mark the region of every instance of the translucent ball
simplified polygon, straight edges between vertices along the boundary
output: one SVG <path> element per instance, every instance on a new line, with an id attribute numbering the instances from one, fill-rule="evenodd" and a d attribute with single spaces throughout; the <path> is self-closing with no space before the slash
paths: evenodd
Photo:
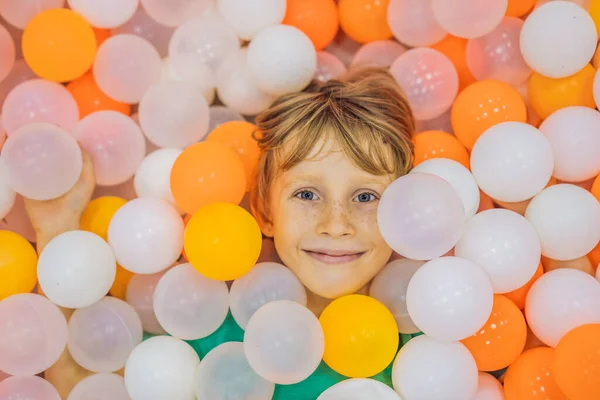
<path id="1" fill-rule="evenodd" d="M 32 18 L 36 15 L 46 10 L 57 8 L 61 8 L 64 6 L 65 0 L 21 0 L 17 1 L 2 1 L 0 4 L 0 16 L 10 24 L 20 29 L 24 29 Z"/>
<path id="2" fill-rule="evenodd" d="M 159 335 L 167 333 L 159 323 L 156 317 L 153 307 L 153 295 L 157 284 L 165 272 L 147 275 L 135 274 L 129 282 L 126 292 L 126 301 L 136 310 L 141 320 L 144 331 L 152 334 Z"/>
<path id="3" fill-rule="evenodd" d="M 317 65 L 316 51 L 309 37 L 297 28 L 284 25 L 274 25 L 266 28 L 256 35 L 248 47 L 248 67 L 257 87 L 265 92 L 275 95 L 281 95 L 302 90 L 309 84 L 314 75 Z"/>
<path id="4" fill-rule="evenodd" d="M 163 200 L 168 202 L 174 206 L 175 202 L 170 187 L 170 178 L 171 170 L 176 159 L 181 154 L 182 150 L 178 149 L 158 149 L 145 157 L 139 166 L 134 179 L 134 186 L 137 197 L 150 197 Z"/>
<path id="5" fill-rule="evenodd" d="M 458 193 L 462 201 L 464 208 L 466 217 L 469 218 L 475 215 L 479 207 L 480 197 L 480 192 L 476 182 L 473 176 L 468 169 L 458 162 L 450 159 L 442 158 L 437 158 L 426 160 L 412 169 L 410 173 L 427 173 L 435 175 L 447 181 Z"/>
<path id="6" fill-rule="evenodd" d="M 249 363 L 260 376 L 269 381 L 279 384 L 293 384 L 303 381 L 315 371 L 320 364 L 324 351 L 324 335 L 320 323 L 313 313 L 305 307 L 293 301 L 282 300 L 268 303 L 259 309 L 252 317 L 248 323 L 244 338 L 244 350 Z"/>
<path id="7" fill-rule="evenodd" d="M 168 54 L 168 48 L 169 42 L 174 32 L 174 28 L 165 26 L 160 24 L 150 17 L 143 7 L 138 7 L 134 14 L 128 21 L 112 30 L 112 35 L 121 34 L 135 34 L 145 39 L 153 45 L 159 53 L 161 57 L 166 57 Z"/>
<path id="8" fill-rule="evenodd" d="M 66 400 L 104 400 L 108 399 L 113 400 L 131 400 L 125 386 L 124 378 L 115 374 L 102 373 L 104 374 L 93 374 L 79 381 L 72 390 Z"/>
<path id="9" fill-rule="evenodd" d="M 387 12 L 387 21 L 396 39 L 400 42 L 412 47 L 430 46 L 442 40 L 447 34 L 446 30 L 438 23 L 434 17 L 432 5 L 432 1 L 412 0 L 390 0 Z"/>
<path id="10" fill-rule="evenodd" d="M 195 76 L 192 83 L 189 79 L 184 80 L 172 67 L 169 58 L 165 57 L 162 62 L 163 71 L 162 69 L 161 83 L 175 81 L 184 81 L 197 85 L 196 90 L 199 90 L 209 104 L 213 103 L 215 98 L 215 88 L 216 84 L 212 73 L 208 68 L 208 66 L 204 66 L 195 71 L 199 73 Z"/>
<path id="11" fill-rule="evenodd" d="M 528 324 L 535 336 L 547 345 L 555 348 L 562 337 L 574 328 L 587 324 L 600 324 L 600 283 L 587 273 L 577 270 L 564 268 L 548 272 L 539 278 L 533 285 L 528 293 L 525 311 Z"/>
<path id="12" fill-rule="evenodd" d="M 5 380 L 0 383 L 0 398 L 10 400 L 61 400 L 60 396 L 54 387 L 47 381 L 37 376 L 14 376 Z"/>
<path id="13" fill-rule="evenodd" d="M 196 373 L 195 382 L 195 388 L 196 396 L 200 399 L 225 400 L 233 398 L 259 400 L 271 400 L 276 386 L 272 383 L 262 378 L 252 369 L 245 356 L 243 342 L 226 342 L 214 348 L 203 358 Z"/>
<path id="14" fill-rule="evenodd" d="M 13 39 L 8 31 L 4 26 L 0 26 L 0 81 L 3 81 L 9 74 L 14 65 L 16 53 L 14 40 Z"/>
<path id="15" fill-rule="evenodd" d="M 162 200 L 147 197 L 132 200 L 117 211 L 110 223 L 108 233 L 108 241 L 114 251 L 117 261 L 122 267 L 135 273 L 150 274 L 162 271 L 174 263 L 179 257 L 183 249 L 183 220 L 173 206 Z"/>
<path id="16" fill-rule="evenodd" d="M 446 400 L 451 396 L 456 399 L 471 399 L 478 389 L 478 373 L 475 361 L 469 351 L 463 344 L 456 342 L 448 342 L 438 341 L 433 338 L 423 335 L 410 340 L 399 352 L 393 365 L 392 378 L 394 387 L 403 399 L 420 398 L 425 398 L 429 400 Z"/>
<path id="17" fill-rule="evenodd" d="M 337 78 L 345 72 L 346 72 L 346 68 L 342 61 L 335 56 L 329 53 L 323 51 L 317 52 L 317 66 L 314 78 L 319 81 L 323 83 L 333 79 Z"/>
<path id="18" fill-rule="evenodd" d="M 156 316 L 161 326 L 172 336 L 186 340 L 194 340 L 206 337 L 215 332 L 226 319 L 229 308 L 229 292 L 226 282 L 208 279 L 196 271 L 191 264 L 187 263 L 177 266 L 167 271 L 157 284 L 153 297 L 153 305 Z"/>
<path id="19" fill-rule="evenodd" d="M 45 295 L 57 305 L 68 308 L 78 308 L 87 307 L 101 300 L 108 292 L 114 281 L 116 273 L 116 266 L 115 257 L 111 248 L 104 240 L 97 235 L 90 232 L 77 230 L 63 233 L 55 237 L 46 245 L 39 258 L 38 265 L 38 276 L 39 284 Z"/>
<path id="20" fill-rule="evenodd" d="M 495 293 L 505 293 L 513 291 L 525 285 L 534 275 L 538 267 L 541 255 L 541 246 L 537 233 L 531 224 L 522 216 L 512 211 L 501 209 L 492 209 L 477 214 L 467 222 L 463 235 L 455 247 L 455 255 L 472 261 L 484 269 L 491 281 Z"/>
<path id="21" fill-rule="evenodd" d="M 431 4 L 434 16 L 443 29 L 455 36 L 469 39 L 483 36 L 495 29 L 500 23 L 504 16 L 508 5 L 508 0 L 432 0 Z"/>
<path id="22" fill-rule="evenodd" d="M 208 104 L 201 91 L 197 86 L 186 81 L 169 81 L 152 86 L 144 95 L 139 106 L 139 114 L 140 124 L 146 136 L 151 142 L 160 147 L 184 148 L 202 140 L 207 135 L 209 114 Z"/>
<path id="23" fill-rule="evenodd" d="M 137 124 L 129 117 L 119 112 L 113 111 L 97 111 L 83 118 L 74 129 L 72 133 L 85 151 L 92 157 L 97 184 L 107 186 L 117 185 L 123 183 L 132 178 L 144 158 L 146 152 L 144 135 Z"/>
<path id="24" fill-rule="evenodd" d="M 0 219 L 4 219 L 9 213 L 13 207 L 15 203 L 16 199 L 16 195 L 15 191 L 11 188 L 8 182 L 4 165 L 4 162 L 2 158 L 0 158 Z"/>
<path id="25" fill-rule="evenodd" d="M 2 108 L 2 120 L 4 128 L 9 136 L 17 129 L 27 124 L 37 122 L 45 122 L 57 125 L 70 132 L 79 120 L 79 113 L 77 103 L 69 91 L 62 85 L 42 79 L 32 79 L 19 84 L 7 95 Z"/>
<path id="26" fill-rule="evenodd" d="M 13 133 L 4 144 L 2 150 L 2 158 L 5 168 L 7 183 L 18 193 L 28 198 L 36 200 L 48 200 L 56 198 L 64 194 L 72 188 L 80 177 L 82 166 L 82 157 L 81 150 L 76 141 L 68 132 L 57 126 L 49 123 L 32 123 L 24 126 Z"/>
<path id="27" fill-rule="evenodd" d="M 211 77 L 210 81 L 215 83 L 215 75 L 221 67 L 225 59 L 239 51 L 240 43 L 232 27 L 227 24 L 218 14 L 211 14 L 190 20 L 178 27 L 174 33 L 169 45 L 169 60 L 173 69 L 181 79 L 202 82 L 207 76 Z"/>
<path id="28" fill-rule="evenodd" d="M 441 115 L 450 108 L 458 92 L 458 75 L 453 63 L 441 52 L 428 48 L 416 48 L 406 52 L 396 59 L 391 66 L 390 71 L 406 95 L 412 108 L 415 118 L 419 120 L 427 120 L 435 118 Z"/>
<path id="29" fill-rule="evenodd" d="M 128 359 L 124 373 L 126 388 L 132 400 L 164 399 L 177 400 L 191 400 L 195 398 L 194 389 L 194 377 L 200 361 L 198 356 L 192 347 L 185 342 L 175 338 L 166 336 L 157 336 L 144 341 L 135 348 Z"/>
<path id="30" fill-rule="evenodd" d="M 540 130 L 550 142 L 554 156 L 554 167 L 553 176 L 561 180 L 569 182 L 580 182 L 596 177 L 600 172 L 600 112 L 587 107 L 578 106 L 560 109 L 549 116 L 540 126 Z"/>
<path id="31" fill-rule="evenodd" d="M 139 4 L 139 0 L 105 0 L 101 2 L 94 0 L 67 0 L 69 7 L 74 11 L 81 15 L 93 26 L 99 28 L 114 28 L 124 24 L 133 16 Z"/>
<path id="32" fill-rule="evenodd" d="M 479 372 L 478 386 L 477 391 L 475 395 L 471 400 L 505 400 L 504 389 L 501 383 L 494 377 L 488 373 L 483 372 Z"/>
<path id="33" fill-rule="evenodd" d="M 414 323 L 410 317 L 406 304 L 406 297 L 408 285 L 413 275 L 425 262 L 407 259 L 399 259 L 388 263 L 385 267 L 372 281 L 369 291 L 369 295 L 384 304 L 392 313 L 396 321 L 399 333 L 409 334 L 418 333 L 419 329 Z"/>
<path id="34" fill-rule="evenodd" d="M 537 231 L 542 247 L 542 254 L 551 259 L 563 261 L 572 260 L 586 255 L 600 242 L 600 204 L 590 192 L 577 186 L 568 184 L 558 184 L 545 189 L 533 198 L 526 210 L 525 216 Z"/>
<path id="35" fill-rule="evenodd" d="M 397 393 L 395 391 L 385 384 L 373 379 L 359 378 L 355 378 L 342 381 L 330 387 L 322 393 L 316 400 L 363 400 L 367 399 L 388 400 L 401 400 Z"/>
<path id="36" fill-rule="evenodd" d="M 465 210 L 461 199 L 457 191 L 445 180 L 437 176 L 426 173 L 414 173 L 402 177 L 393 182 L 385 191 L 378 207 L 378 225 L 384 239 L 394 251 L 408 258 L 419 260 L 427 260 L 442 256 L 455 246 L 461 235 L 465 220 Z"/>
<path id="37" fill-rule="evenodd" d="M 283 265 L 271 262 L 267 262 L 258 264 L 254 267 L 244 276 L 234 281 L 231 287 L 230 298 L 230 302 L 231 312 L 238 325 L 244 330 L 248 324 L 248 322 L 257 310 L 264 305 L 273 301 L 286 300 L 293 301 L 304 306 L 307 304 L 307 297 L 305 288 L 293 272 Z"/>
<path id="38" fill-rule="evenodd" d="M 261 30 L 269 26 L 280 24 L 283 20 L 286 12 L 286 0 L 255 0 L 250 2 L 245 0 L 218 0 L 217 5 L 218 11 L 233 28 L 240 39 L 249 41 Z"/>
<path id="39" fill-rule="evenodd" d="M 150 17 L 162 25 L 170 27 L 176 27 L 190 19 L 201 15 L 211 5 L 211 0 L 139 0 Z"/>
<path id="40" fill-rule="evenodd" d="M 471 170 L 480 188 L 493 199 L 509 202 L 518 202 L 532 198 L 545 187 L 553 174 L 554 160 L 551 143 L 538 129 L 522 122 L 504 122 L 491 127 L 483 133 L 475 143 L 471 155 Z"/>
<path id="41" fill-rule="evenodd" d="M 68 332 L 66 319 L 60 309 L 48 299 L 40 295 L 27 293 L 15 295 L 0 301 L 0 352 L 2 356 L 0 360 L 0 370 L 13 375 L 34 375 L 43 372 L 55 363 L 63 352 L 67 343 Z"/>
<path id="42" fill-rule="evenodd" d="M 407 50 L 403 45 L 391 40 L 381 40 L 379 41 L 371 42 L 364 45 L 355 53 L 352 62 L 353 65 L 357 64 L 378 66 L 386 68 L 391 66 L 394 61 Z"/>
<path id="43" fill-rule="evenodd" d="M 69 335 L 68 348 L 71 355 L 76 362 L 87 370 L 99 373 L 116 371 L 123 368 L 133 348 L 142 342 L 143 333 L 141 321 L 134 308 L 122 300 L 107 296 L 98 302 L 88 307 L 76 310 L 72 315 L 69 321 Z"/>
<path id="44" fill-rule="evenodd" d="M 0 107 L 2 107 L 8 94 L 19 84 L 28 80 L 36 78 L 35 74 L 23 59 L 19 59 L 15 61 L 14 65 L 7 76 L 0 82 Z"/>
<path id="45" fill-rule="evenodd" d="M 407 293 L 407 306 L 410 317 L 421 331 L 435 339 L 446 341 L 456 341 L 464 339 L 476 333 L 486 322 L 491 314 L 493 302 L 493 286 L 483 269 L 471 261 L 457 257 L 443 257 L 428 262 L 416 271 L 408 286 Z"/>
<path id="46" fill-rule="evenodd" d="M 241 114 L 233 109 L 223 106 L 210 106 L 209 109 L 209 126 L 207 132 L 210 133 L 216 128 L 221 125 L 228 122 L 235 121 L 246 121 Z"/>
<path id="47" fill-rule="evenodd" d="M 586 10 L 575 4 L 564 1 L 552 1 L 536 9 L 528 16 L 521 31 L 520 42 L 521 51 L 525 60 L 534 71 L 551 78 L 563 78 L 574 74 L 583 68 L 593 57 L 598 39 L 594 22 Z"/>
<path id="48" fill-rule="evenodd" d="M 108 38 L 98 49 L 93 68 L 94 77 L 99 88 L 107 95 L 115 100 L 126 103 L 138 103 L 150 86 L 158 82 L 161 76 L 161 59 L 156 49 L 147 41 L 139 36 L 128 34 L 120 34 Z"/>

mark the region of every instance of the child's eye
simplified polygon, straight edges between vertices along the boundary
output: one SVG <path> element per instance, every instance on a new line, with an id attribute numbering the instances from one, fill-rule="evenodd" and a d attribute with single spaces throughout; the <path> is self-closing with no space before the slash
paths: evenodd
<path id="1" fill-rule="evenodd" d="M 319 199 L 317 195 L 313 192 L 311 191 L 305 190 L 297 193 L 296 193 L 295 197 L 296 197 L 302 200 L 311 201 L 317 200 Z"/>
<path id="2" fill-rule="evenodd" d="M 356 196 L 354 200 L 355 201 L 363 203 L 371 202 L 377 200 L 377 196 L 376 196 L 373 194 L 368 192 L 364 192 Z"/>

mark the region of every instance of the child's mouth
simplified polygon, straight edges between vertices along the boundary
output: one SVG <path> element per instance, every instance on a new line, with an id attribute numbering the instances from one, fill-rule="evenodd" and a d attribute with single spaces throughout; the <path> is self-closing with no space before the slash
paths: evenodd
<path id="1" fill-rule="evenodd" d="M 309 256 L 318 261 L 328 264 L 341 264 L 351 262 L 356 260 L 362 256 L 365 252 L 340 251 L 326 250 L 304 250 Z"/>

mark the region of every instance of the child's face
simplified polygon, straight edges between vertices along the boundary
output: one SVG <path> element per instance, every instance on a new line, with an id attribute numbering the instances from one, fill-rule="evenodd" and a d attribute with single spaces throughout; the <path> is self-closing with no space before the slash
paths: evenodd
<path id="1" fill-rule="evenodd" d="M 369 282 L 386 264 L 393 252 L 382 238 L 377 225 L 377 209 L 382 193 L 393 180 L 391 175 L 379 176 L 368 173 L 356 168 L 338 147 L 328 141 L 319 153 L 320 146 L 304 161 L 275 177 L 270 192 L 270 221 L 262 230 L 269 236 L 273 236 L 277 251 L 281 259 L 299 278 L 309 290 L 323 297 L 332 298 L 356 292 Z"/>

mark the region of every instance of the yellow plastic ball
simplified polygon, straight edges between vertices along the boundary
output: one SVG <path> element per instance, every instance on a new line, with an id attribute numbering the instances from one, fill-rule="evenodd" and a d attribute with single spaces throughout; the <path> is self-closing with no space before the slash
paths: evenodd
<path id="1" fill-rule="evenodd" d="M 223 281 L 238 279 L 247 273 L 256 263 L 260 254 L 262 243 L 262 236 L 258 224 L 251 214 L 239 206 L 229 203 L 212 203 L 199 209 L 188 222 L 184 236 L 184 249 L 189 261 L 198 272 L 211 279 Z"/>
<path id="2" fill-rule="evenodd" d="M 122 198 L 111 196 L 104 196 L 91 201 L 84 211 L 80 220 L 80 229 L 94 233 L 107 240 L 107 234 L 109 225 L 112 218 L 118 209 L 128 202 Z"/>
<path id="3" fill-rule="evenodd" d="M 12 295 L 31 292 L 37 284 L 37 253 L 31 244 L 21 236 L 13 232 L 1 230 L 0 233 L 0 301 Z"/>
<path id="4" fill-rule="evenodd" d="M 597 32 L 600 33 L 600 0 L 591 0 L 589 8 L 589 12 L 595 24 Z"/>
<path id="5" fill-rule="evenodd" d="M 334 300 L 323 312 L 320 317 L 325 339 L 325 350 L 323 359 L 327 365 L 335 371 L 345 376 L 353 378 L 363 378 L 375 375 L 384 370 L 393 360 L 398 350 L 399 340 L 398 328 L 392 313 L 380 302 L 370 297 L 362 295 L 349 295 Z"/>

